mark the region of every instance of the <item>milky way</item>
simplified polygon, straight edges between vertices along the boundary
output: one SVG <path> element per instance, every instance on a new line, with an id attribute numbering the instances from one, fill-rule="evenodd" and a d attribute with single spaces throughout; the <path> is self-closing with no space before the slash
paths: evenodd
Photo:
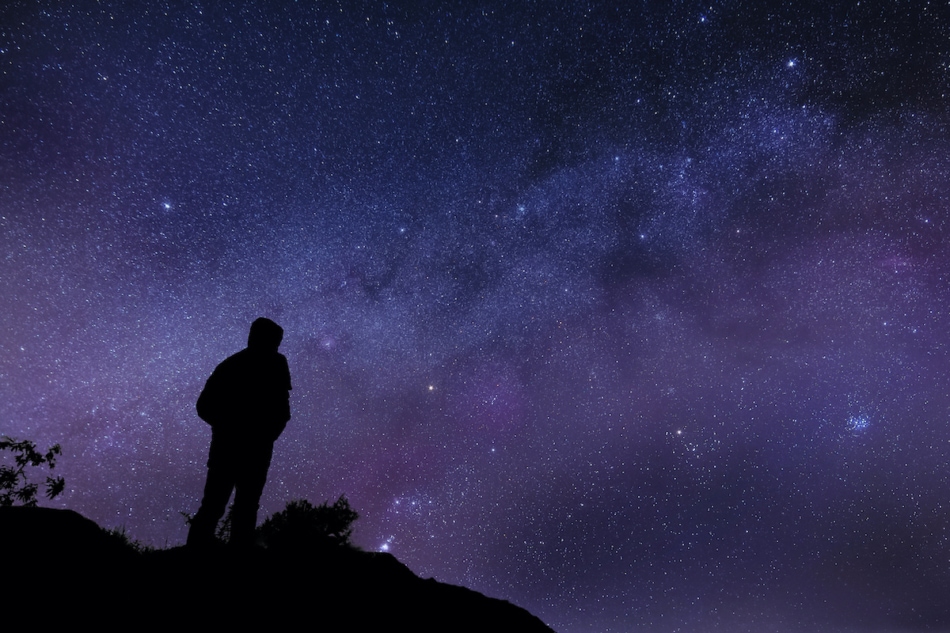
<path id="1" fill-rule="evenodd" d="M 950 7 L 936 2 L 846 2 L 508 3 L 448 3 L 300 2 L 214 3 L 5 2 L 0 12 L 0 433 L 64 447 L 58 467 L 68 490 L 54 502 L 153 545 L 179 545 L 201 495 L 210 430 L 194 413 L 196 396 L 216 363 L 244 346 L 249 322 L 262 315 L 281 323 L 293 380 L 292 420 L 277 444 L 261 517 L 297 497 L 319 502 L 345 494 L 360 515 L 355 539 L 363 549 L 389 551 L 420 575 L 468 587 L 528 608 L 557 631 L 950 630 L 950 455 L 948 354 L 950 163 Z"/>

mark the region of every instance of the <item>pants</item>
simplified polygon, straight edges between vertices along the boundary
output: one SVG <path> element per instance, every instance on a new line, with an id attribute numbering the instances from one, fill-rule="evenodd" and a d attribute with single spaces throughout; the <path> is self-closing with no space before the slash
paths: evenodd
<path id="1" fill-rule="evenodd" d="M 234 501 L 231 513 L 230 540 L 231 545 L 248 546 L 253 544 L 258 509 L 273 451 L 273 442 L 256 438 L 235 437 L 213 432 L 208 464 L 208 474 L 200 509 L 192 519 L 187 540 L 188 545 L 207 545 L 214 542 L 216 526 L 223 515 L 232 492 L 234 490 Z"/>

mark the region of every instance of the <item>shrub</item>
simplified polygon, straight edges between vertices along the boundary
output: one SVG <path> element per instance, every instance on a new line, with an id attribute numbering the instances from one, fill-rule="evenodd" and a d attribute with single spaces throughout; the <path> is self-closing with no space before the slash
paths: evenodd
<path id="1" fill-rule="evenodd" d="M 295 500 L 288 503 L 284 510 L 269 517 L 258 529 L 259 536 L 266 546 L 274 549 L 305 550 L 335 548 L 343 546 L 353 547 L 349 540 L 352 533 L 352 525 L 358 517 L 358 513 L 351 508 L 346 497 L 341 495 L 331 506 L 326 502 L 316 507 L 305 500 Z"/>
<path id="2" fill-rule="evenodd" d="M 124 526 L 120 528 L 118 527 L 108 530 L 104 530 L 110 540 L 125 549 L 133 551 L 140 554 L 155 551 L 154 547 L 142 543 L 128 535 Z"/>
<path id="3" fill-rule="evenodd" d="M 26 467 L 31 466 L 35 467 L 46 465 L 50 470 L 55 467 L 56 456 L 62 453 L 59 444 L 53 446 L 44 454 L 37 451 L 35 443 L 28 440 L 17 440 L 4 436 L 0 441 L 0 451 L 10 451 L 14 456 L 14 466 L 0 466 L 0 506 L 11 506 L 19 503 L 25 506 L 37 506 L 38 483 L 26 483 Z M 45 483 L 45 496 L 51 500 L 63 492 L 65 485 L 64 477 L 47 476 Z"/>

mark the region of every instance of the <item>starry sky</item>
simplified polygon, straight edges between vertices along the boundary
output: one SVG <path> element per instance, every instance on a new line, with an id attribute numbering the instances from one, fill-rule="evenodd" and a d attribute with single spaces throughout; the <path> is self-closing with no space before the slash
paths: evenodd
<path id="1" fill-rule="evenodd" d="M 950 7 L 945 1 L 693 2 L 394 1 L 144 2 L 11 0 L 0 15 L 0 433 L 64 446 L 57 470 L 68 488 L 55 502 L 156 546 L 180 545 L 200 498 L 210 433 L 193 406 L 214 365 L 244 346 L 250 321 L 264 315 L 280 323 L 293 379 L 292 419 L 277 445 L 260 518 L 298 497 L 318 503 L 345 494 L 360 514 L 354 540 L 364 549 L 391 552 L 419 575 L 469 587 L 527 608 L 560 633 L 591 631 L 950 631 L 950 378 L 950 247 Z"/>

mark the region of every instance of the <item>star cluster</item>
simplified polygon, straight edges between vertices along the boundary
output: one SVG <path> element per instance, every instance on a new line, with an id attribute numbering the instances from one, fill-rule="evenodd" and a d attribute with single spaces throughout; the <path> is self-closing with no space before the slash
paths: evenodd
<path id="1" fill-rule="evenodd" d="M 195 416 L 194 401 L 215 364 L 244 345 L 249 322 L 262 315 L 281 323 L 293 380 L 292 419 L 276 447 L 261 517 L 297 497 L 319 502 L 345 494 L 360 514 L 355 539 L 363 548 L 391 552 L 417 573 L 513 601 L 560 631 L 941 630 L 950 627 L 950 472 L 948 348 L 950 165 L 950 9 L 939 2 L 418 3 L 332 2 L 5 2 L 0 10 L 0 396 L 0 433 L 63 446 L 61 504 L 153 545 L 179 545 L 200 497 L 210 430 Z"/>

